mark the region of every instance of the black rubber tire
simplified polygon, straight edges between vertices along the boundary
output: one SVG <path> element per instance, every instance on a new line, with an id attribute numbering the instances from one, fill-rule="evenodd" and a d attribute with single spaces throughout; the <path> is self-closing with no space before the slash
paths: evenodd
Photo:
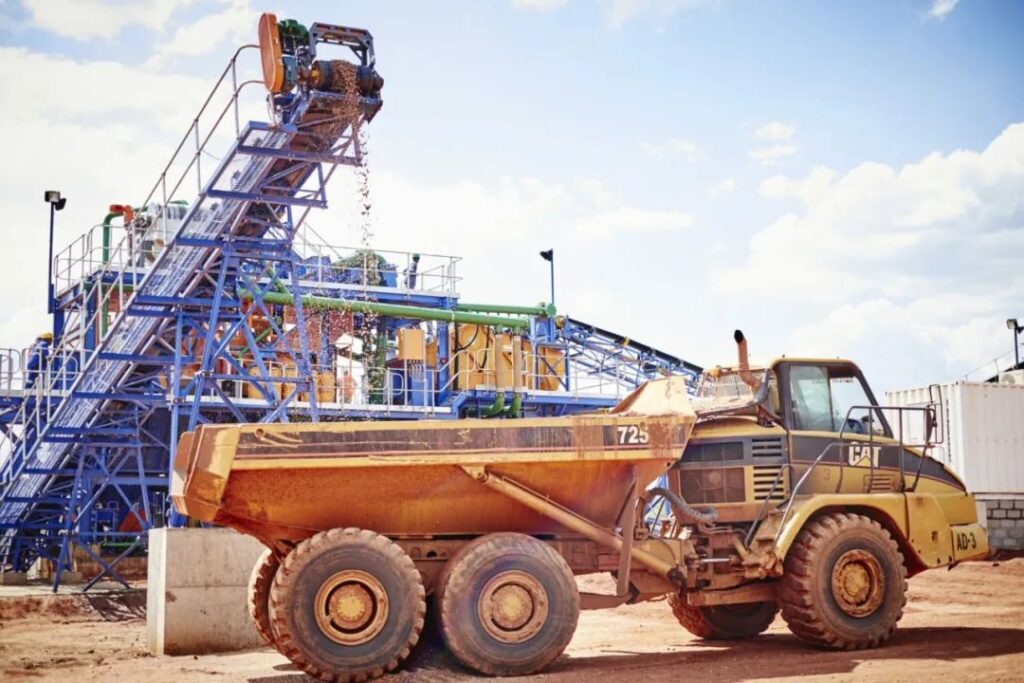
<path id="1" fill-rule="evenodd" d="M 269 611 L 269 604 L 270 592 L 274 577 L 279 567 L 279 561 L 270 549 L 266 549 L 261 555 L 254 566 L 250 577 L 248 592 L 248 608 L 255 627 L 262 640 L 269 646 L 276 648 L 275 637 L 272 629 Z"/>
<path id="2" fill-rule="evenodd" d="M 543 669 L 562 653 L 574 634 L 579 617 L 579 594 L 572 572 L 562 556 L 545 543 L 529 536 L 515 533 L 497 533 L 481 537 L 464 546 L 447 564 L 439 580 L 436 601 L 442 638 L 451 653 L 467 667 L 483 674 L 498 676 L 528 675 Z M 539 583 L 547 597 L 547 615 L 536 633 L 522 643 L 503 642 L 490 634 L 483 625 L 477 607 L 479 597 L 490 579 L 507 571 L 525 572 Z"/>
<path id="3" fill-rule="evenodd" d="M 426 608 L 424 586 L 413 562 L 401 548 L 387 538 L 371 531 L 349 528 L 321 532 L 298 544 L 283 560 L 271 587 L 270 612 L 278 649 L 300 669 L 314 678 L 341 683 L 373 679 L 395 669 L 406 658 L 417 641 L 423 628 Z M 339 571 L 359 570 L 373 576 L 382 586 L 387 598 L 388 612 L 381 631 L 369 641 L 358 645 L 342 645 L 327 637 L 317 624 L 314 606 L 319 588 Z"/>
<path id="4" fill-rule="evenodd" d="M 717 606 L 692 606 L 687 604 L 682 596 L 675 594 L 669 596 L 669 603 L 675 616 L 681 625 L 694 635 L 709 640 L 735 640 L 752 638 L 764 632 L 773 622 L 779 610 L 778 604 L 773 601 Z"/>
<path id="5" fill-rule="evenodd" d="M 850 650 L 876 647 L 888 640 L 895 630 L 906 603 L 907 573 L 899 548 L 889 533 L 878 523 L 865 516 L 847 513 L 834 513 L 816 517 L 806 524 L 786 556 L 781 596 L 782 615 L 791 631 L 803 640 L 829 649 Z M 869 613 L 855 616 L 849 614 L 840 607 L 833 592 L 832 573 L 837 561 L 848 551 L 864 551 L 879 564 L 885 585 L 880 588 L 880 604 Z"/>

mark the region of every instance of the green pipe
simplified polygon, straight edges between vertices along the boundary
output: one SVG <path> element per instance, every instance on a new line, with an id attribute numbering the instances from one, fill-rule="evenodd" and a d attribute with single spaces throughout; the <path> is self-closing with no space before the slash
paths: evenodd
<path id="1" fill-rule="evenodd" d="M 104 266 L 109 263 L 111 242 L 111 222 L 113 218 L 123 216 L 123 212 L 110 212 L 105 216 L 102 226 L 102 262 Z M 100 338 L 104 338 L 107 332 L 108 324 L 109 302 L 104 301 L 102 305 L 102 313 L 100 317 Z M 99 296 L 102 297 L 102 282 L 98 288 Z"/>
<path id="2" fill-rule="evenodd" d="M 106 215 L 102 224 L 103 229 L 102 234 L 102 262 L 105 266 L 109 261 L 109 255 L 111 243 L 111 222 L 113 218 L 122 216 L 124 213 L 116 212 L 111 212 Z"/>
<path id="3" fill-rule="evenodd" d="M 258 334 L 254 339 L 257 344 L 261 342 L 272 333 L 273 329 L 274 328 L 268 327 Z M 235 354 L 236 361 L 237 359 L 240 363 L 243 360 L 246 353 L 249 349 L 244 347 Z M 279 318 L 274 318 L 279 327 L 283 321 Z"/>
<path id="4" fill-rule="evenodd" d="M 344 299 L 338 299 L 309 295 L 302 295 L 302 305 L 313 310 L 340 310 L 373 313 L 390 317 L 451 322 L 509 328 L 517 330 L 525 330 L 529 328 L 529 321 L 521 318 L 514 318 L 440 309 L 431 309 L 413 306 Z M 294 298 L 289 292 L 266 292 L 261 296 L 264 302 L 279 305 L 294 305 Z M 241 297 L 247 299 L 253 298 L 252 293 L 245 290 L 239 290 Z"/>
<path id="5" fill-rule="evenodd" d="M 522 394 L 518 393 L 514 393 L 510 407 L 505 412 L 505 416 L 509 418 L 518 418 L 520 412 L 522 401 Z"/>
<path id="6" fill-rule="evenodd" d="M 556 310 L 554 305 L 542 303 L 535 307 L 494 304 L 482 304 L 460 303 L 455 306 L 455 311 L 465 311 L 485 313 L 497 313 L 519 315 L 525 315 L 541 317 L 554 317 Z"/>
<path id="7" fill-rule="evenodd" d="M 498 392 L 494 402 L 491 406 L 479 410 L 478 417 L 484 418 L 488 418 L 496 416 L 502 413 L 504 408 L 505 400 L 504 392 Z"/>

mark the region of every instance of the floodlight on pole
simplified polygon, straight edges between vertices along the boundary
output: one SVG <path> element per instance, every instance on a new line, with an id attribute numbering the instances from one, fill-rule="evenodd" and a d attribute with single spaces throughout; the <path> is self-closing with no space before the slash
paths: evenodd
<path id="1" fill-rule="evenodd" d="M 1014 368 L 1016 369 L 1020 364 L 1020 352 L 1019 334 L 1024 328 L 1019 323 L 1017 318 L 1011 318 L 1006 321 L 1007 328 L 1014 332 L 1014 353 L 1015 361 Z"/>
<path id="2" fill-rule="evenodd" d="M 54 222 L 56 212 L 65 209 L 67 199 L 61 196 L 61 191 L 49 190 L 44 192 L 44 201 L 49 204 L 50 208 L 49 236 L 48 269 L 47 295 L 48 299 L 47 304 L 47 310 L 51 315 L 55 309 L 55 295 L 53 277 Z"/>
<path id="3" fill-rule="evenodd" d="M 550 304 L 555 305 L 555 294 L 554 271 L 554 249 L 548 249 L 539 252 L 539 255 L 550 264 Z"/>

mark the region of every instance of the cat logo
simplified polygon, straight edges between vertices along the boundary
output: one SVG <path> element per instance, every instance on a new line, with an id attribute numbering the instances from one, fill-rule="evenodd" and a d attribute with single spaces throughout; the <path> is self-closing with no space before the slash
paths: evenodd
<path id="1" fill-rule="evenodd" d="M 848 449 L 847 462 L 848 466 L 861 466 L 878 468 L 880 459 L 881 446 L 877 446 L 864 444 L 851 444 Z"/>

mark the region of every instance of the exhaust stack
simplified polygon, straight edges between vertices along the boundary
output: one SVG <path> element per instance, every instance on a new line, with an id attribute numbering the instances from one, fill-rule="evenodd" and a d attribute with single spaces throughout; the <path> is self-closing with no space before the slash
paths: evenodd
<path id="1" fill-rule="evenodd" d="M 750 369 L 749 362 L 747 342 L 742 331 L 738 329 L 734 331 L 734 339 L 737 344 L 739 376 L 744 383 L 751 387 L 752 391 L 756 393 L 760 387 L 760 380 L 754 376 Z"/>

